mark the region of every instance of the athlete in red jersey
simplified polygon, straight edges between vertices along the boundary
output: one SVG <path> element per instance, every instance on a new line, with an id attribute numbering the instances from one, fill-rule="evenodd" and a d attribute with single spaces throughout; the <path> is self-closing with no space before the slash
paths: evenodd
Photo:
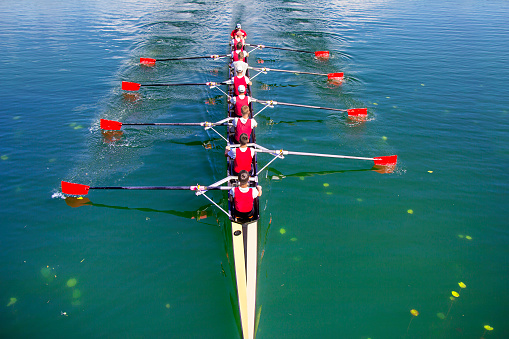
<path id="1" fill-rule="evenodd" d="M 238 89 L 240 85 L 243 85 L 246 89 L 248 85 L 253 85 L 248 76 L 243 75 L 243 70 L 239 68 L 239 69 L 236 70 L 237 75 L 231 79 L 232 84 L 233 83 L 235 91 L 235 95 L 239 95 L 240 93 Z"/>
<path id="2" fill-rule="evenodd" d="M 249 173 L 246 171 L 241 171 L 238 176 L 240 187 L 235 187 L 230 190 L 230 194 L 233 198 L 234 205 L 235 207 L 234 212 L 236 217 L 240 219 L 250 219 L 254 214 L 254 199 L 262 195 L 262 187 L 258 185 L 256 188 L 252 187 L 248 187 L 249 179 Z"/>
<path id="3" fill-rule="evenodd" d="M 242 108 L 242 118 L 234 118 L 233 123 L 234 128 L 235 126 L 235 141 L 240 143 L 240 136 L 244 133 L 250 138 L 253 129 L 257 126 L 257 122 L 253 119 L 249 119 L 250 113 L 249 106 L 245 105 Z"/>
<path id="4" fill-rule="evenodd" d="M 231 56 L 234 62 L 242 61 L 245 62 L 245 58 L 249 56 L 249 54 L 247 51 L 243 51 L 241 44 L 240 42 L 236 47 L 236 49 L 232 51 Z"/>
<path id="5" fill-rule="evenodd" d="M 237 24 L 235 29 L 231 32 L 231 36 L 232 40 L 239 32 L 243 37 L 244 39 L 247 38 L 247 33 L 243 30 L 241 28 L 241 24 Z"/>
<path id="6" fill-rule="evenodd" d="M 257 101 L 253 98 L 245 95 L 245 86 L 241 85 L 240 85 L 238 89 L 239 94 L 238 96 L 230 97 L 230 101 L 234 106 L 235 104 L 235 114 L 238 118 L 239 117 L 243 116 L 242 111 L 242 107 L 245 106 L 250 106 L 248 105 L 252 102 L 256 102 Z"/>
<path id="7" fill-rule="evenodd" d="M 240 137 L 240 146 L 230 150 L 230 146 L 226 146 L 225 156 L 227 156 L 234 160 L 233 163 L 233 174 L 238 174 L 241 170 L 245 170 L 249 172 L 251 171 L 252 160 L 255 154 L 255 150 L 247 146 L 249 139 L 248 135 L 244 133 Z"/>

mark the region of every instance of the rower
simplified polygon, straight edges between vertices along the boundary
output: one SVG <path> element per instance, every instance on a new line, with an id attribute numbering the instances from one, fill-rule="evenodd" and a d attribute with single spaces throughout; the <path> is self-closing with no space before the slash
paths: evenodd
<path id="1" fill-rule="evenodd" d="M 249 106 L 243 105 L 241 109 L 242 113 L 242 118 L 235 117 L 233 121 L 233 125 L 235 129 L 235 133 L 234 137 L 236 142 L 240 142 L 240 137 L 242 134 L 246 134 L 250 140 L 251 136 L 252 130 L 257 127 L 257 123 L 254 119 L 250 118 L 250 111 Z"/>
<path id="2" fill-rule="evenodd" d="M 230 101 L 234 106 L 235 104 L 235 117 L 239 117 L 243 116 L 242 109 L 243 106 L 249 106 L 249 103 L 257 101 L 253 98 L 245 95 L 246 87 L 243 85 L 239 85 L 238 88 L 239 95 L 238 96 L 230 97 Z"/>
<path id="3" fill-rule="evenodd" d="M 230 190 L 230 194 L 233 199 L 234 205 L 234 213 L 237 218 L 243 220 L 249 220 L 254 216 L 255 212 L 254 204 L 254 200 L 262 195 L 262 188 L 259 184 L 255 187 L 249 187 L 249 173 L 246 171 L 242 171 L 238 174 L 238 178 L 240 185 L 239 187 L 235 187 Z"/>
<path id="4" fill-rule="evenodd" d="M 233 149 L 230 148 L 230 146 L 226 146 L 225 155 L 229 157 L 234 160 L 233 163 L 232 174 L 238 174 L 243 170 L 251 172 L 253 159 L 255 155 L 255 150 L 247 146 L 249 139 L 248 135 L 246 133 L 242 133 L 239 138 L 240 146 Z"/>
<path id="5" fill-rule="evenodd" d="M 237 24 L 235 29 L 231 32 L 231 35 L 230 35 L 232 39 L 238 35 L 240 33 L 244 40 L 245 39 L 247 38 L 247 33 L 243 30 L 241 28 L 241 23 Z"/>
<path id="6" fill-rule="evenodd" d="M 234 71 L 236 72 L 237 69 L 241 69 L 243 71 L 242 74 L 242 75 L 246 75 L 246 71 L 247 71 L 249 65 L 245 62 L 245 58 L 246 52 L 240 52 L 238 55 L 238 61 L 233 61 L 232 64 Z"/>
<path id="7" fill-rule="evenodd" d="M 239 61 L 245 61 L 245 58 L 249 56 L 249 54 L 248 52 L 243 50 L 243 44 L 240 42 L 235 45 L 236 49 L 232 51 L 231 56 L 232 57 L 234 62 Z"/>
<path id="8" fill-rule="evenodd" d="M 240 84 L 246 88 L 248 85 L 252 85 L 252 83 L 249 78 L 245 75 L 243 75 L 243 70 L 240 68 L 236 70 L 236 76 L 235 76 L 231 79 L 231 83 L 233 83 L 235 92 L 235 96 L 240 94 L 239 89 Z"/>

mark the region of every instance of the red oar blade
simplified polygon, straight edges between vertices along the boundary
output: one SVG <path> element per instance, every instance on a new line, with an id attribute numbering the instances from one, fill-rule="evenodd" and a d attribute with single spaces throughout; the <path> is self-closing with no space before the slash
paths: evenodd
<path id="1" fill-rule="evenodd" d="M 391 156 L 386 156 L 376 157 L 374 158 L 374 162 L 375 166 L 396 166 L 397 162 L 397 155 L 393 155 Z"/>
<path id="2" fill-rule="evenodd" d="M 140 89 L 141 85 L 141 84 L 136 83 L 132 82 L 128 82 L 124 81 L 122 83 L 122 90 L 131 91 L 137 91 Z"/>
<path id="3" fill-rule="evenodd" d="M 90 186 L 79 184 L 71 183 L 63 181 L 61 183 L 62 192 L 65 194 L 76 195 L 84 195 L 88 194 L 88 193 Z"/>
<path id="4" fill-rule="evenodd" d="M 367 117 L 367 108 L 354 108 L 352 109 L 347 109 L 348 117 L 353 120 L 365 120 Z"/>
<path id="5" fill-rule="evenodd" d="M 152 58 L 145 58 L 141 57 L 140 60 L 140 64 L 148 66 L 154 66 L 156 62 L 156 59 Z"/>
<path id="6" fill-rule="evenodd" d="M 322 59 L 328 59 L 330 55 L 329 51 L 316 51 L 315 54 L 316 57 Z"/>
<path id="7" fill-rule="evenodd" d="M 344 73 L 343 72 L 340 72 L 336 73 L 329 73 L 328 75 L 328 79 L 331 80 L 338 81 L 342 81 L 344 77 Z"/>
<path id="8" fill-rule="evenodd" d="M 122 123 L 121 122 L 103 119 L 100 120 L 100 125 L 101 129 L 106 130 L 120 130 L 122 125 Z"/>

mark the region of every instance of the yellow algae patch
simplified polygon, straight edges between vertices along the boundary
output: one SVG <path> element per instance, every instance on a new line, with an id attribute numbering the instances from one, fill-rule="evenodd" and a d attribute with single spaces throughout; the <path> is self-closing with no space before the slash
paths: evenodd
<path id="1" fill-rule="evenodd" d="M 13 305 L 17 302 L 17 298 L 13 297 L 11 297 L 8 304 L 5 306 L 9 307 Z"/>
<path id="2" fill-rule="evenodd" d="M 14 115 L 13 120 L 18 120 L 22 117 L 20 116 L 15 116 Z"/>
<path id="3" fill-rule="evenodd" d="M 78 281 L 74 278 L 72 278 L 68 280 L 66 284 L 68 288 L 69 287 L 73 287 L 76 286 L 77 282 Z"/>
<path id="4" fill-rule="evenodd" d="M 78 126 L 74 126 L 75 131 L 76 130 L 84 128 L 80 125 L 76 125 Z"/>
<path id="5" fill-rule="evenodd" d="M 73 292 L 73 299 L 79 299 L 81 296 L 81 291 L 79 289 L 75 289 Z"/>
<path id="6" fill-rule="evenodd" d="M 373 105 L 377 106 L 378 104 L 379 103 L 375 103 L 374 101 Z"/>
<path id="7" fill-rule="evenodd" d="M 359 202 L 363 202 L 363 199 L 361 198 L 357 198 L 356 201 Z"/>
<path id="8" fill-rule="evenodd" d="M 168 303 L 164 306 L 168 309 L 170 308 L 170 304 Z"/>
<path id="9" fill-rule="evenodd" d="M 293 242 L 294 242 L 298 240 L 296 237 L 294 237 L 289 240 Z"/>
<path id="10" fill-rule="evenodd" d="M 412 214 L 415 212 L 411 209 L 408 209 L 407 212 L 408 214 Z"/>
<path id="11" fill-rule="evenodd" d="M 329 187 L 329 184 L 328 183 L 324 183 L 323 186 L 325 187 Z"/>
<path id="12" fill-rule="evenodd" d="M 2 155 L 0 158 L 2 160 L 7 160 L 10 158 L 6 155 Z"/>
<path id="13" fill-rule="evenodd" d="M 433 173 L 433 171 L 429 170 L 428 173 Z"/>
<path id="14" fill-rule="evenodd" d="M 468 240 L 472 240 L 472 237 L 468 235 L 464 237 Z"/>
<path id="15" fill-rule="evenodd" d="M 326 195 L 332 195 L 334 193 L 330 192 L 326 192 Z"/>
<path id="16" fill-rule="evenodd" d="M 386 136 L 382 136 L 382 140 L 385 141 L 388 139 Z"/>
<path id="17" fill-rule="evenodd" d="M 388 99 L 391 97 L 389 96 L 385 97 Z"/>
<path id="18" fill-rule="evenodd" d="M 411 312 L 410 313 L 414 316 L 418 316 L 419 314 L 419 312 L 417 310 L 413 309 L 409 311 Z"/>
<path id="19" fill-rule="evenodd" d="M 445 318 L 445 314 L 440 312 L 441 313 L 438 313 L 436 314 L 439 319 L 444 320 Z"/>
<path id="20" fill-rule="evenodd" d="M 457 236 L 460 238 L 464 238 L 464 235 L 460 234 Z"/>
<path id="21" fill-rule="evenodd" d="M 454 297 L 458 298 L 459 297 L 459 293 L 455 291 L 453 291 L 451 292 Z"/>
<path id="22" fill-rule="evenodd" d="M 460 282 L 458 283 L 459 287 L 463 289 L 464 288 L 466 288 L 466 285 L 462 282 Z"/>
<path id="23" fill-rule="evenodd" d="M 425 86 L 425 84 L 421 83 L 421 86 Z"/>
<path id="24" fill-rule="evenodd" d="M 301 176 L 298 178 L 301 180 L 305 180 L 305 177 Z"/>
<path id="25" fill-rule="evenodd" d="M 494 328 L 488 325 L 485 325 L 484 328 L 488 331 L 492 331 L 493 329 Z"/>
<path id="26" fill-rule="evenodd" d="M 282 234 L 282 235 L 286 233 L 286 230 L 283 228 L 280 229 L 280 234 Z"/>

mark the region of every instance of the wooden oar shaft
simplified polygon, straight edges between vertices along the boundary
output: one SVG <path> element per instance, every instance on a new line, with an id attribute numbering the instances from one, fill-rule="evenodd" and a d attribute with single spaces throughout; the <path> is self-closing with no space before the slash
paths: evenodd
<path id="1" fill-rule="evenodd" d="M 290 106 L 307 108 L 320 109 L 326 110 L 339 111 L 343 112 L 347 111 L 346 109 L 342 109 L 330 108 L 316 106 L 306 105 L 296 104 L 280 102 L 272 101 L 266 101 L 258 100 L 258 102 L 269 104 Z"/>
<path id="2" fill-rule="evenodd" d="M 263 68 L 249 67 L 249 69 L 252 69 L 258 71 L 272 71 L 281 72 L 301 74 L 319 75 L 322 76 L 328 76 L 328 74 L 319 73 L 307 72 L 300 71 L 284 70 L 279 69 Z"/>

